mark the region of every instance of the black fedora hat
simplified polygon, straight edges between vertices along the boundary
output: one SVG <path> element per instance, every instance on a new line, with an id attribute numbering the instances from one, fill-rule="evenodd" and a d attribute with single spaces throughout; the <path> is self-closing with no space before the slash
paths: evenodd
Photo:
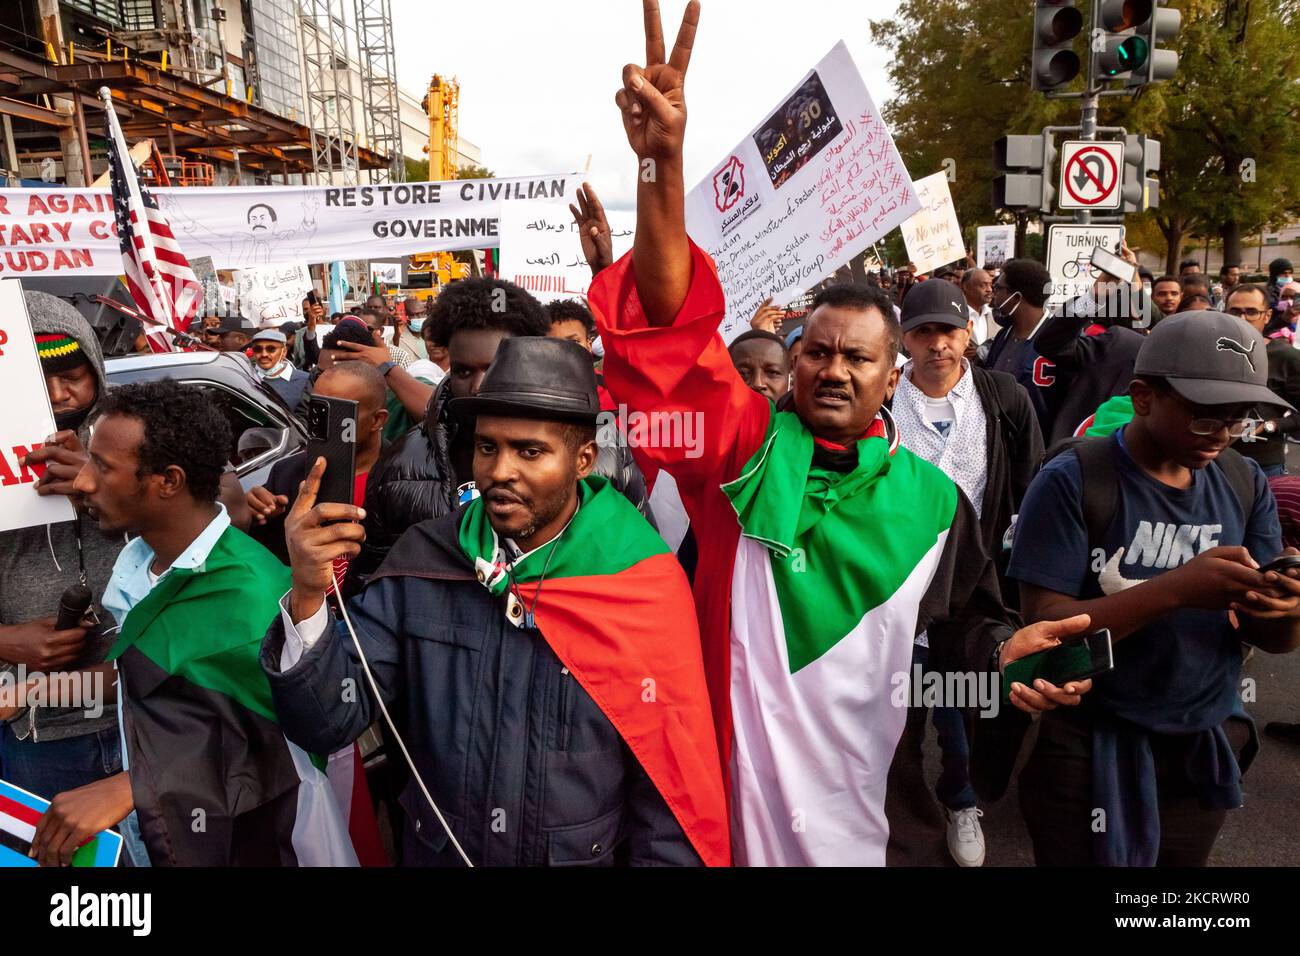
<path id="1" fill-rule="evenodd" d="M 502 338 L 492 363 L 484 374 L 477 396 L 453 399 L 448 409 L 459 416 L 496 416 L 568 421 L 594 425 L 600 410 L 596 379 L 590 352 L 575 342 L 536 335 Z"/>

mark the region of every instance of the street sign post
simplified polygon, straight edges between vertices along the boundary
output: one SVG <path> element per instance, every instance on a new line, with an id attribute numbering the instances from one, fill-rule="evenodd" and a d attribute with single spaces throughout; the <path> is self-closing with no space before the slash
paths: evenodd
<path id="1" fill-rule="evenodd" d="M 1057 203 L 1061 209 L 1114 210 L 1121 208 L 1124 161 L 1124 143 L 1109 141 L 1068 141 L 1063 144 L 1061 154 L 1061 177 Z"/>
<path id="2" fill-rule="evenodd" d="M 1047 236 L 1047 267 L 1052 279 L 1052 291 L 1048 305 L 1057 306 L 1089 292 L 1098 274 L 1090 265 L 1093 248 L 1099 245 L 1118 255 L 1124 235 L 1124 226 L 1118 224 L 1084 225 L 1055 224 L 1048 227 Z"/>

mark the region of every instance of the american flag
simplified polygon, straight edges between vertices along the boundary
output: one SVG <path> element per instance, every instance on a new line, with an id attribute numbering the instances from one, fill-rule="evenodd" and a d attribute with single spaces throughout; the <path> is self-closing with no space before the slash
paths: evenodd
<path id="1" fill-rule="evenodd" d="M 172 333 L 186 333 L 202 301 L 203 287 L 190 266 L 156 200 L 139 181 L 107 88 L 99 90 L 107 113 L 108 151 L 115 218 L 128 288 L 137 306 L 154 325 L 145 332 L 153 352 L 173 351 Z"/>

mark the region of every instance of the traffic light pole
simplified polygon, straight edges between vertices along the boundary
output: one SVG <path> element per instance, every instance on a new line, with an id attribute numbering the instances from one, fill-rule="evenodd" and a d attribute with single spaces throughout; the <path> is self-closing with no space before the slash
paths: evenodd
<path id="1" fill-rule="evenodd" d="M 1100 89 L 1096 75 L 1096 66 L 1095 43 L 1090 36 L 1086 88 L 1081 100 L 1080 141 L 1094 142 L 1097 137 L 1097 119 Z M 1092 0 L 1091 18 L 1090 22 L 1093 30 L 1092 37 L 1096 37 L 1100 22 L 1100 0 Z M 1092 220 L 1091 210 L 1085 208 L 1074 211 L 1074 221 L 1078 224 L 1089 224 Z"/>

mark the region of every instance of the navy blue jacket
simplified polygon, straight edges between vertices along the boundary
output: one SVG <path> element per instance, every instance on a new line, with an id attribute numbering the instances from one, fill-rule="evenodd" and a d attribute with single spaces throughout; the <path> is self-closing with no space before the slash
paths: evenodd
<path id="1" fill-rule="evenodd" d="M 506 620 L 503 602 L 480 585 L 456 541 L 463 509 L 416 525 L 403 535 L 361 593 L 346 605 L 380 690 L 421 775 L 464 850 L 475 865 L 701 865 L 701 861 L 659 793 L 606 716 L 562 664 L 537 628 L 517 628 Z M 312 753 L 330 753 L 354 741 L 380 715 L 345 625 L 339 620 L 287 673 L 279 669 L 284 624 L 277 618 L 267 635 L 261 652 L 280 723 L 288 738 Z M 463 865 L 413 778 L 398 797 L 407 817 L 401 833 L 400 862 L 404 865 Z"/>

